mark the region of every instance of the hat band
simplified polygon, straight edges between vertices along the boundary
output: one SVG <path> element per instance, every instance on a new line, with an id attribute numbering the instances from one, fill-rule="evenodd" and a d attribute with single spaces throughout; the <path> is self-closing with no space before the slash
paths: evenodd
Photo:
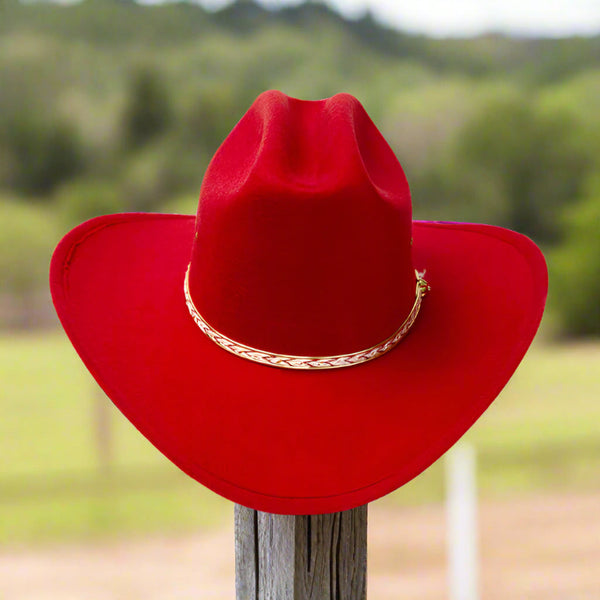
<path id="1" fill-rule="evenodd" d="M 190 265 L 188 265 L 184 281 L 184 289 L 186 304 L 192 318 L 204 334 L 220 347 L 235 355 L 257 363 L 283 368 L 306 370 L 316 370 L 340 368 L 352 366 L 372 360 L 385 354 L 395 347 L 407 334 L 417 318 L 423 298 L 431 287 L 415 269 L 416 281 L 415 301 L 411 310 L 404 322 L 393 334 L 380 343 L 367 349 L 347 354 L 328 356 L 303 356 L 280 354 L 254 348 L 234 340 L 219 332 L 206 322 L 194 304 L 189 289 L 189 275 Z"/>

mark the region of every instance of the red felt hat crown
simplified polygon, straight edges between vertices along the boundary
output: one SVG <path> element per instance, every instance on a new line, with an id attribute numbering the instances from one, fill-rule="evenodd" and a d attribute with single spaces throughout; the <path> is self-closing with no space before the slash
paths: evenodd
<path id="1" fill-rule="evenodd" d="M 261 94 L 220 147 L 204 176 L 197 216 L 142 214 L 109 215 L 88 221 L 67 234 L 56 249 L 51 266 L 51 286 L 55 306 L 64 327 L 87 367 L 115 404 L 154 445 L 191 476 L 231 500 L 269 512 L 305 514 L 343 510 L 368 502 L 402 485 L 430 465 L 470 427 L 502 389 L 521 360 L 539 325 L 546 297 L 547 277 L 543 256 L 530 240 L 512 231 L 486 225 L 411 221 L 410 195 L 401 165 L 358 101 L 345 93 L 323 101 L 301 101 L 273 91 Z M 424 271 L 431 290 L 424 299 L 425 284 L 415 270 Z"/>
<path id="2" fill-rule="evenodd" d="M 217 331 L 250 346 L 287 354 L 312 355 L 334 355 L 366 349 L 383 341 L 403 323 L 415 300 L 415 275 L 411 254 L 411 208 L 409 188 L 400 164 L 358 101 L 345 93 L 321 102 L 303 102 L 273 91 L 261 95 L 226 139 L 207 170 L 200 197 L 190 269 L 190 293 L 198 310 Z"/>

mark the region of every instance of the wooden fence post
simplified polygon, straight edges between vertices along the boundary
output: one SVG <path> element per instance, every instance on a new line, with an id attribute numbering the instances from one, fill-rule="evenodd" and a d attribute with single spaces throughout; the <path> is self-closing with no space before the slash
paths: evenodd
<path id="1" fill-rule="evenodd" d="M 321 515 L 280 515 L 262 512 L 235 505 L 235 516 L 236 600 L 366 600 L 367 533 L 367 505 L 341 512 Z"/>
<path id="2" fill-rule="evenodd" d="M 96 452 L 100 474 L 105 476 L 111 472 L 113 464 L 113 435 L 111 417 L 111 407 L 105 394 L 98 386 L 94 385 L 93 391 L 94 395 L 93 401 L 94 405 L 92 414 L 96 446 Z"/>

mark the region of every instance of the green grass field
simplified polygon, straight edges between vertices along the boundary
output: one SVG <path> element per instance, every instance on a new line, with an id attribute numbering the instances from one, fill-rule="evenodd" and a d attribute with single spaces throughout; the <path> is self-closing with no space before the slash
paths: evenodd
<path id="1" fill-rule="evenodd" d="M 100 393 L 62 332 L 50 332 L 0 336 L 0 452 L 2 467 L 0 474 L 0 544 L 13 544 L 206 527 L 219 524 L 231 516 L 231 505 L 183 475 L 142 437 Z M 543 489 L 600 488 L 600 344 L 582 344 L 565 346 L 536 345 L 502 394 L 465 438 L 477 447 L 479 463 L 478 477 L 482 496 L 511 494 Z M 440 500 L 443 489 L 442 467 L 439 463 L 383 501 L 405 503 Z M 110 425 L 109 459 L 99 449 L 98 415 Z"/>

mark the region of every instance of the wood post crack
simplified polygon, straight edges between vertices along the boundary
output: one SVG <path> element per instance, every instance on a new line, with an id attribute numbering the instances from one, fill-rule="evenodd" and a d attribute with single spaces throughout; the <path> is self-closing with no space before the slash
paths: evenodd
<path id="1" fill-rule="evenodd" d="M 236 505 L 235 512 L 236 582 L 236 600 L 366 600 L 367 505 L 339 513 L 319 515 L 278 515 L 257 511 Z"/>

